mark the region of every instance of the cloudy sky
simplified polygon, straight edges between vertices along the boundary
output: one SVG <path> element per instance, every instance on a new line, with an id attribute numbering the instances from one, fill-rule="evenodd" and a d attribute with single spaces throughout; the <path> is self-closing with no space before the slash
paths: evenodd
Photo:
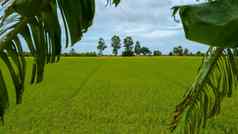
<path id="1" fill-rule="evenodd" d="M 96 0 L 96 14 L 93 26 L 89 30 L 84 36 L 80 42 L 76 44 L 74 48 L 79 52 L 96 51 L 97 42 L 100 37 L 103 37 L 106 41 L 107 45 L 110 46 L 110 39 L 114 34 L 119 35 L 122 39 L 126 36 L 132 36 L 135 40 L 139 40 L 143 46 L 149 47 L 152 50 L 159 49 L 164 53 L 168 53 L 174 46 L 181 45 L 188 48 L 192 51 L 196 51 L 199 50 L 204 51 L 208 48 L 204 45 L 189 41 L 185 39 L 183 31 L 181 24 L 175 22 L 171 15 L 171 7 L 175 5 L 181 4 L 185 4 L 185 2 L 192 2 L 192 0 L 137 0 L 135 3 L 135 0 L 122 0 L 122 3 L 116 8 L 112 6 L 107 8 L 105 5 L 105 0 Z M 105 51 L 106 55 L 111 53 L 111 49 L 110 47 Z M 64 50 L 68 51 L 69 49 Z"/>

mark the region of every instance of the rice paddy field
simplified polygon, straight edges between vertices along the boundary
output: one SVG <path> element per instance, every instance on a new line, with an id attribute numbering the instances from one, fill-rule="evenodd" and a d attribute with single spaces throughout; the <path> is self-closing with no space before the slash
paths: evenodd
<path id="1" fill-rule="evenodd" d="M 134 57 L 130 58 L 110 57 L 88 58 L 74 58 L 63 58 L 58 64 L 47 65 L 45 72 L 45 78 L 43 82 L 37 85 L 32 85 L 26 84 L 26 90 L 24 95 L 23 104 L 17 106 L 11 105 L 5 117 L 5 125 L 0 127 L 0 133 L 7 134 L 165 134 L 169 133 L 168 128 L 169 121 L 171 120 L 171 114 L 174 110 L 176 104 L 181 100 L 184 93 L 191 84 L 197 72 L 197 68 L 201 62 L 201 58 L 197 57 Z M 209 121 L 208 125 L 204 133 L 211 134 L 238 134 L 238 95 L 234 93 L 233 98 L 224 100 L 223 108 L 219 116 Z M 10 98 L 14 103 L 14 94 L 9 94 Z M 13 90 L 10 79 L 7 85 Z M 28 75 L 30 75 L 30 66 L 28 66 Z M 4 71 L 6 76 L 8 71 Z"/>

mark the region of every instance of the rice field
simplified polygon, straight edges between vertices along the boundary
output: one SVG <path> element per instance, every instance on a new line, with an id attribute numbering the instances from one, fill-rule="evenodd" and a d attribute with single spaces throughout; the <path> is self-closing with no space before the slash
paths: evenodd
<path id="1" fill-rule="evenodd" d="M 48 65 L 45 71 L 45 80 L 41 83 L 37 85 L 32 85 L 26 84 L 26 90 L 24 95 L 23 104 L 16 106 L 12 105 L 7 112 L 4 126 L 0 127 L 0 133 L 7 134 L 165 134 L 169 133 L 167 128 L 176 104 L 181 100 L 184 93 L 191 84 L 196 74 L 198 66 L 201 62 L 201 58 L 197 57 L 134 57 L 130 58 L 112 57 L 84 58 L 74 58 L 63 58 L 59 63 Z M 204 133 L 211 134 L 238 134 L 238 97 L 235 93 L 233 98 L 224 100 L 223 107 L 220 115 L 214 119 L 210 120 Z M 9 94 L 13 104 L 15 94 Z M 10 79 L 7 85 L 13 90 Z M 30 75 L 30 66 L 28 66 L 28 75 Z M 7 70 L 3 74 L 8 75 Z M 28 62 L 32 62 L 29 58 Z"/>

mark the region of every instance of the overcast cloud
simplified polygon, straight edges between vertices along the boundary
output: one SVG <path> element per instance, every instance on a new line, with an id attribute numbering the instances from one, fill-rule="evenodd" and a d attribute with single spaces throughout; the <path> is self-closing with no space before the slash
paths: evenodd
<path id="1" fill-rule="evenodd" d="M 164 53 L 168 53 L 174 46 L 181 45 L 188 48 L 192 51 L 197 51 L 199 50 L 204 51 L 208 48 L 206 46 L 186 40 L 184 36 L 183 30 L 181 24 L 175 22 L 171 15 L 171 8 L 175 5 L 181 4 L 185 4 L 185 1 L 190 3 L 193 1 L 191 0 L 137 0 L 136 2 L 133 0 L 122 0 L 122 2 L 117 8 L 113 7 L 105 7 L 105 0 L 96 0 L 97 9 L 96 10 L 96 14 L 93 26 L 89 30 L 84 36 L 82 40 L 73 47 L 79 52 L 92 51 L 96 51 L 97 42 L 100 37 L 103 37 L 106 41 L 108 46 L 110 46 L 110 38 L 114 35 L 120 35 L 122 39 L 126 36 L 132 36 L 135 40 L 139 40 L 143 46 L 149 47 L 152 50 L 159 49 Z M 107 54 L 111 54 L 111 48 L 109 47 L 105 53 Z M 68 51 L 69 49 L 65 50 Z"/>

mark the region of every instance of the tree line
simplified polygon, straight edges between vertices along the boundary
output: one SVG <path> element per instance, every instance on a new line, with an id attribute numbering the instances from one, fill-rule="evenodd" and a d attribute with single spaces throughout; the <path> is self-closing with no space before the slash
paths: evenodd
<path id="1" fill-rule="evenodd" d="M 111 42 L 112 52 L 114 56 L 117 56 L 119 52 L 119 51 L 123 46 L 124 48 L 124 50 L 122 52 L 122 56 L 127 56 L 144 55 L 151 55 L 152 53 L 149 48 L 145 47 L 146 46 L 141 46 L 140 42 L 138 41 L 134 42 L 133 38 L 130 36 L 125 37 L 122 41 L 119 36 L 115 35 L 111 38 Z M 103 51 L 107 48 L 108 48 L 104 39 L 102 38 L 100 38 L 98 42 L 97 49 L 99 51 L 98 55 L 103 55 Z"/>
<path id="2" fill-rule="evenodd" d="M 119 54 L 119 50 L 123 48 L 124 48 L 121 54 L 123 56 L 160 56 L 164 55 L 171 56 L 201 56 L 205 55 L 203 52 L 199 51 L 192 53 L 188 48 L 184 48 L 181 46 L 180 45 L 173 48 L 168 54 L 163 54 L 159 49 L 152 51 L 147 47 L 141 45 L 140 41 L 134 41 L 132 37 L 130 36 L 125 37 L 123 40 L 118 36 L 116 35 L 114 35 L 111 39 L 110 45 L 112 49 L 112 52 L 113 56 L 118 56 Z M 101 56 L 105 55 L 103 53 L 106 48 L 108 48 L 108 46 L 103 38 L 99 38 L 98 42 L 97 43 L 97 47 L 98 53 L 93 51 L 91 52 L 78 53 L 72 48 L 69 53 L 65 53 L 61 55 L 65 56 L 75 56 L 90 57 Z"/>
<path id="3" fill-rule="evenodd" d="M 155 50 L 152 52 L 148 47 L 142 46 L 140 42 L 138 41 L 134 42 L 133 38 L 130 36 L 125 37 L 122 42 L 120 38 L 120 37 L 116 35 L 115 35 L 111 38 L 111 42 L 112 52 L 114 56 L 116 56 L 118 55 L 118 51 L 123 47 L 124 47 L 124 50 L 122 52 L 122 56 L 138 56 L 142 55 L 157 56 L 165 55 L 159 50 Z M 172 51 L 168 54 L 166 55 L 173 56 L 202 56 L 205 54 L 200 51 L 195 52 L 197 53 L 192 53 L 188 48 L 184 48 L 181 46 L 175 46 Z M 107 48 L 108 48 L 104 39 L 103 38 L 99 38 L 97 49 L 99 51 L 98 55 L 101 56 L 103 55 L 103 51 Z"/>

